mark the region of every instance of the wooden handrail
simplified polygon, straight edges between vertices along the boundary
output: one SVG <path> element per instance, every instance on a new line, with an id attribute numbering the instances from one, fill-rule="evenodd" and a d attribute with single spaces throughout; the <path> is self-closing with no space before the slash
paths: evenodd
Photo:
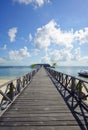
<path id="1" fill-rule="evenodd" d="M 15 98 L 15 96 L 16 98 L 27 85 L 28 87 L 28 85 L 30 82 L 32 78 L 39 69 L 39 68 L 35 70 L 33 70 L 33 71 L 26 74 L 22 76 L 12 80 L 4 84 L 0 85 L 0 99 L 1 97 L 0 102 L 0 112 L 1 112 L 7 108 L 9 104 L 10 105 L 12 103 Z"/>
<path id="2" fill-rule="evenodd" d="M 81 102 L 81 104 L 86 104 L 83 106 L 88 106 L 88 82 L 86 81 L 84 81 L 73 76 L 65 74 L 61 72 L 56 71 L 50 68 L 46 68 L 46 69 L 48 72 L 52 77 L 54 79 L 64 87 L 70 94 L 71 95 L 75 97 L 73 98 L 76 98 L 78 102 Z M 88 109 L 87 110 L 88 112 Z"/>

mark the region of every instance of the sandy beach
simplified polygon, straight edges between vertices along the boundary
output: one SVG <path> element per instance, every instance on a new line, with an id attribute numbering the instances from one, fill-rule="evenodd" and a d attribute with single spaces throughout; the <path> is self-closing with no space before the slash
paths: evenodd
<path id="1" fill-rule="evenodd" d="M 4 84 L 12 79 L 0 79 L 0 85 Z"/>

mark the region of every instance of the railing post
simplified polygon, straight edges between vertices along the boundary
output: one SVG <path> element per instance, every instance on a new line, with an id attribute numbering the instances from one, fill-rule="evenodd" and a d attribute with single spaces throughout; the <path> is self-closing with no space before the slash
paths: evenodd
<path id="1" fill-rule="evenodd" d="M 82 94 L 82 81 L 79 81 L 78 88 L 78 97 L 81 102 L 81 100 L 83 95 Z"/>
<path id="2" fill-rule="evenodd" d="M 61 79 L 61 73 L 59 71 L 59 83 Z"/>
<path id="3" fill-rule="evenodd" d="M 72 77 L 72 81 L 71 88 L 71 93 L 74 95 L 76 87 L 75 83 L 75 79 L 76 78 Z"/>
<path id="4" fill-rule="evenodd" d="M 61 81 L 62 79 L 61 83 L 63 84 L 63 73 L 60 75 L 62 76 Z"/>
<path id="5" fill-rule="evenodd" d="M 58 72 L 56 70 L 56 80 L 58 80 Z"/>
<path id="6" fill-rule="evenodd" d="M 68 78 L 68 76 L 67 74 L 65 78 L 66 80 L 65 85 L 67 89 Z"/>
<path id="7" fill-rule="evenodd" d="M 10 85 L 9 92 L 9 97 L 12 101 L 13 100 L 14 94 L 14 86 L 12 82 L 8 85 Z"/>
<path id="8" fill-rule="evenodd" d="M 28 84 L 28 77 L 26 73 L 25 77 L 26 85 Z"/>
<path id="9" fill-rule="evenodd" d="M 23 85 L 21 86 L 25 87 L 25 76 L 23 76 Z"/>
<path id="10" fill-rule="evenodd" d="M 16 89 L 17 87 L 17 92 L 20 93 L 20 88 L 21 90 L 20 85 L 20 81 L 22 80 L 18 79 L 17 80 L 17 84 Z"/>

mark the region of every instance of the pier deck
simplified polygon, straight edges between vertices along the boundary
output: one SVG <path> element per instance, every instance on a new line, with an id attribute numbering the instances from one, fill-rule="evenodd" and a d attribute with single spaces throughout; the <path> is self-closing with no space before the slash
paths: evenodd
<path id="1" fill-rule="evenodd" d="M 3 115 L 0 119 L 0 130 L 80 130 L 80 128 L 76 120 L 73 116 L 71 112 L 61 96 L 54 85 L 46 72 L 44 68 L 41 68 L 35 75 L 32 80 L 28 87 L 27 86 L 21 94 L 10 107 Z"/>

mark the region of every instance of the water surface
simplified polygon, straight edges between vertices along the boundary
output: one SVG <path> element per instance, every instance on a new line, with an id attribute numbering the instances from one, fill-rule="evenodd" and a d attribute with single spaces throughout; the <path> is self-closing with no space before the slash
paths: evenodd
<path id="1" fill-rule="evenodd" d="M 88 70 L 88 66 L 58 66 L 60 67 L 56 67 L 55 70 L 56 70 L 63 73 L 76 77 L 83 80 L 88 81 L 88 78 L 83 77 L 78 75 L 78 72 L 80 72 L 80 70 Z"/>
<path id="2" fill-rule="evenodd" d="M 0 66 L 0 79 L 13 79 L 21 76 L 32 71 L 32 68 L 28 66 Z"/>

